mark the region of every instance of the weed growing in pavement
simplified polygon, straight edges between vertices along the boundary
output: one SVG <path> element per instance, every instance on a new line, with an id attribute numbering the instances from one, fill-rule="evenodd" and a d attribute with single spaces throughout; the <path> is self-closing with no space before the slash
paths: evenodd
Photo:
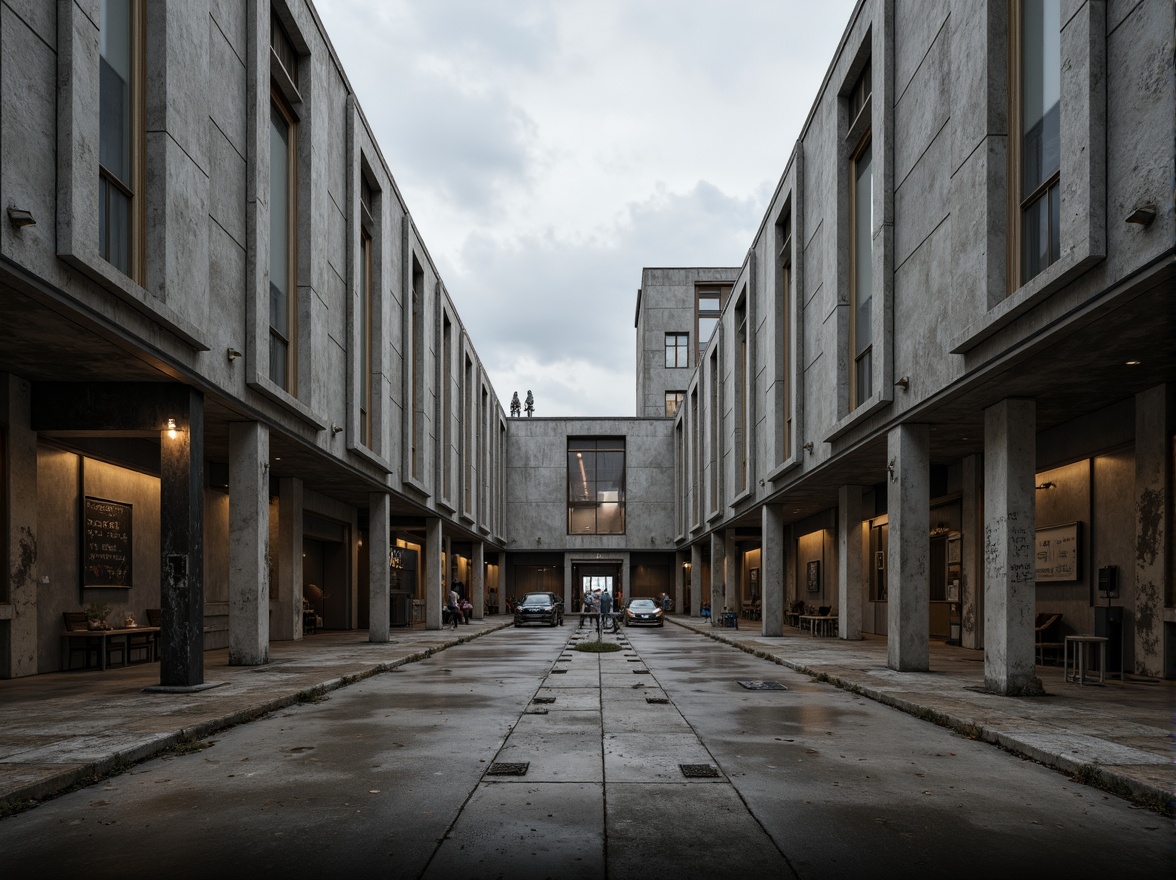
<path id="1" fill-rule="evenodd" d="M 608 653 L 623 650 L 619 644 L 608 642 L 582 642 L 574 646 L 573 650 L 589 653 Z"/>
<path id="2" fill-rule="evenodd" d="M 165 754 L 178 756 L 196 753 L 212 746 L 213 741 L 203 741 L 193 737 L 184 737 L 171 744 L 165 751 Z"/>

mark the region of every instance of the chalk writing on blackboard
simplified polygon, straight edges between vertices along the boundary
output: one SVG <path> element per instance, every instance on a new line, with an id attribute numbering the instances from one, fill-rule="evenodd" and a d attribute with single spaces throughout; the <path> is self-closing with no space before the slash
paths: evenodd
<path id="1" fill-rule="evenodd" d="M 132 505 L 85 496 L 83 508 L 82 536 L 83 554 L 83 587 L 130 587 L 132 583 Z"/>
<path id="2" fill-rule="evenodd" d="M 1039 582 L 1070 582 L 1078 580 L 1080 576 L 1080 522 L 1036 529 L 1035 564 L 1035 579 Z"/>

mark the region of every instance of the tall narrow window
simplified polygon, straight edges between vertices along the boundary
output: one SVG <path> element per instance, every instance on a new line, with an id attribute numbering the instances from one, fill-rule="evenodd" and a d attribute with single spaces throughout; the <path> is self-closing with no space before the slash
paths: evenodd
<path id="1" fill-rule="evenodd" d="M 870 396 L 872 388 L 872 334 L 873 192 L 872 146 L 869 127 L 867 124 L 851 156 L 850 170 L 851 226 L 850 344 L 854 363 L 850 375 L 850 397 L 851 409 L 860 405 Z M 868 63 L 856 82 L 850 97 L 851 131 L 860 129 L 858 118 L 868 120 L 870 111 L 872 86 L 871 69 Z"/>
<path id="2" fill-rule="evenodd" d="M 1060 27 L 1059 0 L 1013 0 L 1015 26 L 1011 35 L 1014 85 L 1010 92 L 1014 100 L 1011 116 L 1016 131 L 1012 153 L 1014 163 L 1010 177 L 1012 183 L 1015 238 L 1010 249 L 1014 262 L 1011 288 L 1019 287 L 1059 259 L 1060 253 Z"/>
<path id="3" fill-rule="evenodd" d="M 680 391 L 665 391 L 665 416 L 673 418 L 684 400 L 684 392 Z"/>
<path id="4" fill-rule="evenodd" d="M 568 534 L 617 535 L 625 533 L 625 438 L 569 438 L 567 450 L 568 510 Z"/>
<path id="5" fill-rule="evenodd" d="M 141 0 L 102 0 L 100 7 L 99 140 L 99 249 L 101 256 L 122 272 L 137 281 L 142 282 L 143 182 L 144 178 L 143 159 L 144 6 Z"/>
<path id="6" fill-rule="evenodd" d="M 423 269 L 414 255 L 412 278 L 411 336 L 412 344 L 411 367 L 411 410 L 410 415 L 411 461 L 411 475 L 418 480 L 423 479 L 424 456 L 424 416 L 425 332 L 424 320 L 425 312 L 425 281 Z"/>
<path id="7" fill-rule="evenodd" d="M 696 297 L 696 334 L 698 342 L 698 352 L 700 356 L 705 350 L 711 338 L 718 323 L 721 312 L 722 298 L 720 288 L 708 289 L 698 289 Z"/>
<path id="8" fill-rule="evenodd" d="M 713 513 L 720 509 L 721 495 L 720 465 L 722 458 L 720 450 L 722 421 L 721 404 L 721 395 L 720 350 L 717 345 L 710 357 L 710 369 L 707 377 L 709 388 L 709 504 L 708 512 Z"/>
<path id="9" fill-rule="evenodd" d="M 297 313 L 294 303 L 297 289 L 296 252 L 297 211 L 296 184 L 297 154 L 297 125 L 295 116 L 282 88 L 296 93 L 297 77 L 297 56 L 287 34 L 276 16 L 271 16 L 271 79 L 270 180 L 270 291 L 269 314 L 269 377 L 276 385 L 292 394 L 296 394 L 295 346 Z"/>
<path id="10" fill-rule="evenodd" d="M 701 469 L 701 463 L 702 455 L 699 398 L 697 386 L 691 391 L 691 405 L 687 415 L 691 420 L 691 461 L 692 465 L 691 496 L 691 504 L 692 524 L 700 523 Z"/>
<path id="11" fill-rule="evenodd" d="M 685 368 L 689 366 L 689 333 L 665 333 L 665 368 Z"/>
<path id="12" fill-rule="evenodd" d="M 370 448 L 372 444 L 373 352 L 376 343 L 373 322 L 372 258 L 374 223 L 372 209 L 373 196 L 372 190 L 365 177 L 361 175 L 360 194 L 360 211 L 361 219 L 359 267 L 360 279 L 359 299 L 360 309 L 359 333 L 360 345 L 360 401 L 359 406 L 361 443 Z"/>
<path id="13" fill-rule="evenodd" d="M 749 444 L 749 409 L 748 394 L 749 360 L 746 289 L 736 305 L 735 310 L 735 333 L 736 339 L 734 387 L 735 403 L 735 430 L 734 445 L 737 469 L 737 483 L 739 491 L 746 489 L 748 480 Z"/>
<path id="14" fill-rule="evenodd" d="M 780 434 L 780 461 L 786 460 L 791 454 L 792 414 L 791 386 L 792 382 L 791 318 L 792 306 L 792 231 L 791 214 L 787 213 L 777 225 L 778 269 L 778 334 L 777 349 L 780 357 L 777 423 L 776 427 Z"/>

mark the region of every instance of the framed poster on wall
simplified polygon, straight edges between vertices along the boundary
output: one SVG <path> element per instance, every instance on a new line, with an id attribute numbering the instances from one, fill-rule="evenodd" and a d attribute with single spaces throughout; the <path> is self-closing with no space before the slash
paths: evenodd
<path id="1" fill-rule="evenodd" d="M 749 579 L 750 597 L 753 602 L 760 598 L 760 568 L 751 568 L 749 571 Z"/>
<path id="2" fill-rule="evenodd" d="M 820 560 L 812 560 L 807 563 L 806 581 L 807 587 L 807 591 L 811 593 L 819 592 L 821 588 L 820 571 Z"/>
<path id="3" fill-rule="evenodd" d="M 1080 552 L 1081 522 L 1073 522 L 1054 526 L 1036 529 L 1035 566 L 1035 578 L 1037 582 L 1075 582 L 1081 577 Z"/>

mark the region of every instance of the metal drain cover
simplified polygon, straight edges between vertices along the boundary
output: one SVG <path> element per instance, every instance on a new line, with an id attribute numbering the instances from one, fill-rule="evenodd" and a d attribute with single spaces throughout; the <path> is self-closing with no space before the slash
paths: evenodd
<path id="1" fill-rule="evenodd" d="M 504 762 L 498 762 L 491 764 L 486 775 L 503 776 L 525 776 L 529 767 L 529 762 L 508 763 Z"/>
<path id="2" fill-rule="evenodd" d="M 758 680 L 738 680 L 737 683 L 745 689 L 754 690 L 780 690 L 787 691 L 787 687 L 777 682 Z"/>
<path id="3" fill-rule="evenodd" d="M 552 674 L 566 674 L 569 670 L 562 668 L 553 668 L 551 671 Z"/>
<path id="4" fill-rule="evenodd" d="M 679 764 L 680 769 L 684 776 L 691 778 L 719 778 L 720 774 L 717 768 L 706 764 Z"/>
<path id="5" fill-rule="evenodd" d="M 532 703 L 537 704 L 551 704 L 556 702 L 556 697 L 536 697 L 532 699 Z"/>
<path id="6" fill-rule="evenodd" d="M 648 704 L 668 704 L 670 701 L 667 697 L 659 697 L 647 696 L 645 699 Z"/>
<path id="7" fill-rule="evenodd" d="M 635 669 L 630 671 L 634 674 L 650 674 L 648 669 Z"/>

